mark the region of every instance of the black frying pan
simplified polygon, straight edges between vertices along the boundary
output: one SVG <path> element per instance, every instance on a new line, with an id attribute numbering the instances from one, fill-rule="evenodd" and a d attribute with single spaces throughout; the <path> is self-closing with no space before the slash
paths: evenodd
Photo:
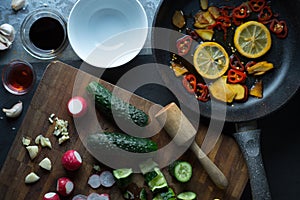
<path id="1" fill-rule="evenodd" d="M 296 34 L 300 33 L 300 22 L 297 17 L 300 9 L 300 1 L 291 1 L 280 0 L 271 2 L 272 9 L 279 14 L 279 18 L 284 19 L 289 27 L 289 33 L 287 38 L 283 40 L 277 39 L 272 34 L 272 46 L 270 51 L 259 60 L 269 60 L 275 65 L 275 69 L 263 76 L 264 92 L 264 96 L 262 99 L 250 98 L 245 103 L 235 103 L 233 105 L 226 105 L 226 115 L 225 120 L 229 122 L 235 122 L 237 127 L 237 131 L 234 135 L 241 148 L 247 162 L 253 199 L 271 199 L 262 161 L 260 151 L 260 140 L 259 142 L 260 131 L 256 126 L 256 120 L 269 114 L 278 109 L 290 99 L 298 89 L 300 84 L 300 55 L 298 47 L 300 47 L 300 41 Z M 180 34 L 176 34 L 166 31 L 157 30 L 154 28 L 152 34 L 153 53 L 157 62 L 165 66 L 159 65 L 159 70 L 163 79 L 167 83 L 168 87 L 172 87 L 172 91 L 178 91 L 177 96 L 181 102 L 188 106 L 194 104 L 191 104 L 193 96 L 188 94 L 182 86 L 178 78 L 175 77 L 172 71 L 169 67 L 170 57 L 170 52 L 166 50 L 167 45 L 171 52 L 176 52 L 174 45 L 177 38 L 179 38 Z M 185 14 L 187 18 L 187 27 L 192 27 L 193 19 L 190 17 L 200 9 L 200 0 L 163 0 L 159 6 L 154 19 L 153 27 L 161 27 L 170 30 L 177 30 L 172 24 L 171 19 L 175 10 L 182 10 Z M 213 101 L 203 103 L 199 101 L 200 114 L 205 117 L 218 119 L 218 115 L 211 116 L 213 110 L 223 109 L 224 104 Z M 208 5 L 222 6 L 226 5 L 231 6 L 235 6 L 239 5 L 244 1 L 236 0 L 224 1 L 210 0 Z M 229 53 L 230 48 L 223 44 Z M 249 84 L 254 81 L 250 80 Z M 223 40 L 219 40 L 221 44 Z M 188 59 L 187 62 L 192 62 Z"/>

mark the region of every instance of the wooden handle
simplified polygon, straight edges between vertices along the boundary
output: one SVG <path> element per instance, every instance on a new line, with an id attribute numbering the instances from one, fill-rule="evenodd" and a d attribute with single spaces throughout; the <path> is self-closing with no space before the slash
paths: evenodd
<path id="1" fill-rule="evenodd" d="M 179 145 L 185 144 L 186 142 L 195 137 L 197 131 L 186 117 L 181 111 L 175 103 L 170 103 L 159 111 L 155 116 L 158 121 L 163 125 L 166 131 L 173 139 L 176 144 Z M 228 180 L 218 167 L 214 164 L 200 148 L 194 140 L 190 147 L 206 171 L 213 182 L 221 189 L 225 189 L 228 185 Z"/>

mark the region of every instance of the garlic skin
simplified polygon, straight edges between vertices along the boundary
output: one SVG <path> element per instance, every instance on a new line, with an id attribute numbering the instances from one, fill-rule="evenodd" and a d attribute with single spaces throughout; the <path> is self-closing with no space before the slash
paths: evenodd
<path id="1" fill-rule="evenodd" d="M 2 110 L 6 115 L 8 117 L 14 118 L 19 116 L 21 113 L 23 109 L 23 103 L 20 101 L 17 103 L 9 109 L 3 108 Z"/>
<path id="2" fill-rule="evenodd" d="M 12 9 L 16 11 L 17 11 L 24 7 L 26 0 L 12 0 L 11 5 Z"/>
<path id="3" fill-rule="evenodd" d="M 13 26 L 9 24 L 5 23 L 0 26 L 0 50 L 4 50 L 9 48 L 12 44 L 15 38 L 16 31 L 15 30 Z"/>

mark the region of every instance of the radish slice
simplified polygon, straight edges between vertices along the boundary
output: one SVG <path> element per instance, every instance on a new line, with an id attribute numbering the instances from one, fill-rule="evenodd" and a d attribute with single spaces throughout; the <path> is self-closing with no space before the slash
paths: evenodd
<path id="1" fill-rule="evenodd" d="M 96 193 L 92 193 L 88 195 L 87 200 L 104 200 L 102 196 L 100 194 Z"/>
<path id="2" fill-rule="evenodd" d="M 98 174 L 94 174 L 90 176 L 88 180 L 88 184 L 94 189 L 99 188 L 101 184 L 100 177 Z"/>
<path id="3" fill-rule="evenodd" d="M 78 169 L 79 169 L 82 164 L 82 159 L 79 153 L 75 150 L 67 150 L 63 155 L 61 159 L 61 162 L 64 168 L 70 171 L 74 171 Z"/>
<path id="4" fill-rule="evenodd" d="M 100 175 L 100 179 L 101 185 L 103 185 L 105 187 L 109 187 L 114 186 L 112 185 L 116 182 L 115 181 L 113 174 L 109 171 L 103 171 Z"/>
<path id="5" fill-rule="evenodd" d="M 73 200 L 87 200 L 87 196 L 80 194 L 75 195 L 72 199 Z"/>
<path id="6" fill-rule="evenodd" d="M 60 200 L 60 198 L 58 194 L 54 192 L 50 192 L 46 193 L 43 197 L 43 200 Z"/>
<path id="7" fill-rule="evenodd" d="M 68 101 L 67 106 L 69 114 L 73 116 L 74 117 L 80 117 L 84 115 L 86 113 L 87 109 L 87 102 L 84 98 L 79 96 L 74 96 L 76 97 L 73 97 Z"/>
<path id="8" fill-rule="evenodd" d="M 101 200 L 110 200 L 109 195 L 110 194 L 102 193 L 104 194 L 100 194 L 101 198 Z"/>
<path id="9" fill-rule="evenodd" d="M 62 177 L 57 180 L 57 184 L 56 189 L 59 194 L 63 196 L 67 196 L 71 194 L 71 193 L 74 189 L 74 184 L 70 179 L 65 177 Z"/>

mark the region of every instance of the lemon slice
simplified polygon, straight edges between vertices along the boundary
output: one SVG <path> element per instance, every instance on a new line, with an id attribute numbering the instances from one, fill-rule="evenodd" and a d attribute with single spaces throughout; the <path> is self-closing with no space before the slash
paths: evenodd
<path id="1" fill-rule="evenodd" d="M 270 49 L 271 45 L 271 36 L 269 31 L 267 27 L 261 23 L 256 21 L 249 21 L 237 27 L 237 28 L 234 35 L 234 44 L 239 53 L 246 57 L 251 58 L 257 58 L 262 56 L 263 55 Z"/>
<path id="2" fill-rule="evenodd" d="M 204 78 L 211 79 L 215 79 L 220 77 L 227 71 L 229 64 L 229 58 L 227 53 L 223 47 L 219 44 L 215 42 L 204 42 L 199 45 L 194 53 L 193 60 L 194 66 L 198 73 Z"/>

